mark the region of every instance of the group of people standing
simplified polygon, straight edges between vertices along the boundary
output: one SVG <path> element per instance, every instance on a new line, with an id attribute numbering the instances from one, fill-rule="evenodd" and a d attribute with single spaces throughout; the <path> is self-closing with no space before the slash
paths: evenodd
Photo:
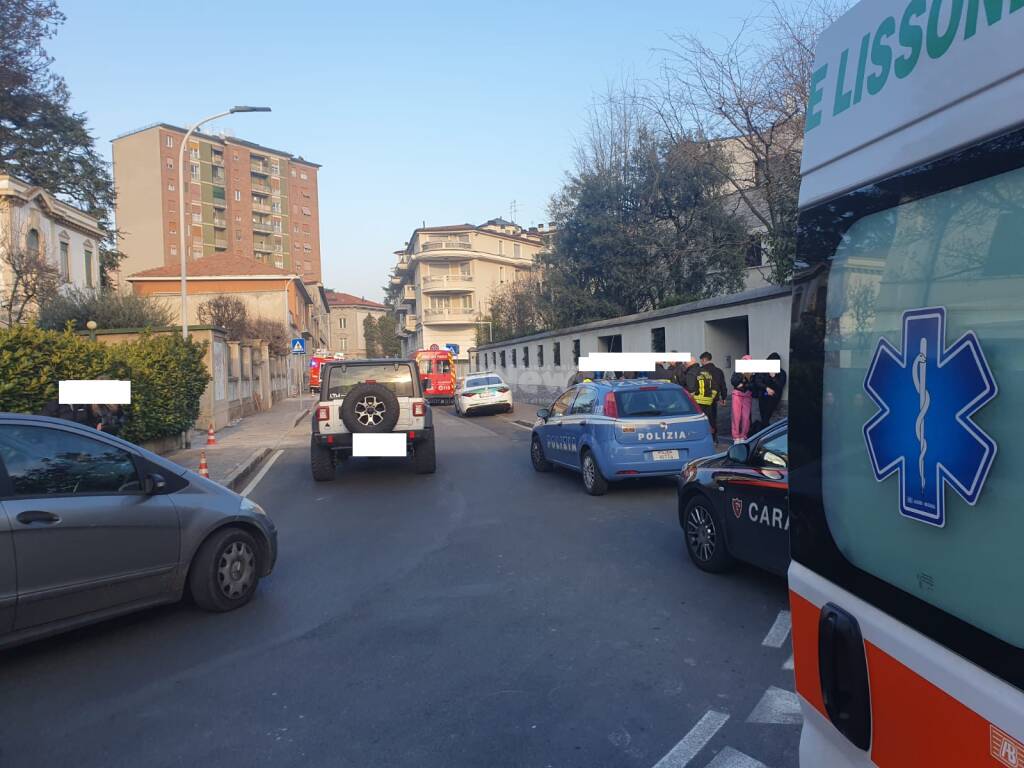
<path id="1" fill-rule="evenodd" d="M 83 404 L 73 405 L 61 404 L 56 400 L 50 400 L 43 407 L 41 415 L 64 419 L 88 426 L 111 434 L 118 435 L 125 424 L 126 418 L 125 412 L 121 405 L 93 404 L 89 405 Z"/>
<path id="2" fill-rule="evenodd" d="M 699 361 L 691 359 L 685 362 L 668 362 L 658 363 L 655 371 L 644 373 L 624 372 L 578 372 L 569 379 L 569 386 L 594 379 L 613 378 L 646 378 L 676 383 L 685 388 L 708 418 L 714 441 L 718 441 L 718 406 L 731 407 L 731 435 L 734 441 L 743 440 L 767 426 L 778 409 L 787 380 L 786 372 L 781 369 L 777 374 L 761 373 L 733 373 L 727 387 L 724 372 L 714 364 L 712 354 L 706 351 L 700 355 Z M 758 404 L 758 421 L 752 421 L 753 402 Z M 768 360 L 782 360 L 778 352 L 768 355 Z M 742 359 L 750 361 L 751 355 L 744 355 Z M 726 398 L 731 386 L 730 403 Z"/>
<path id="3" fill-rule="evenodd" d="M 729 382 L 730 387 L 731 435 L 734 441 L 743 440 L 767 426 L 778 409 L 786 383 L 786 373 L 780 368 L 779 373 L 733 373 Z M 649 378 L 671 381 L 678 384 L 687 390 L 708 418 L 714 441 L 718 441 L 718 404 L 725 404 L 728 390 L 723 371 L 715 365 L 711 352 L 703 352 L 699 358 L 699 362 L 692 359 L 685 362 L 660 364 Z M 752 408 L 754 401 L 758 406 L 758 421 L 753 421 Z M 782 360 L 778 352 L 768 355 L 768 360 Z M 750 355 L 744 355 L 742 359 L 751 360 Z"/>

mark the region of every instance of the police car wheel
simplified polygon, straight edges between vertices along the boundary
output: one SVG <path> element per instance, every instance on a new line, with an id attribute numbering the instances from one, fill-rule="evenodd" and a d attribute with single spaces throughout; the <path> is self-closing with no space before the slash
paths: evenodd
<path id="1" fill-rule="evenodd" d="M 695 496 L 688 501 L 684 513 L 684 534 L 687 551 L 694 564 L 703 571 L 714 573 L 722 573 L 734 565 L 734 559 L 727 550 L 724 534 L 724 528 L 721 517 L 710 501 L 705 496 Z"/>
<path id="2" fill-rule="evenodd" d="M 544 456 L 543 447 L 539 438 L 535 436 L 532 440 L 531 449 L 531 461 L 534 469 L 538 472 L 547 472 L 551 470 L 553 466 L 548 462 Z"/>
<path id="3" fill-rule="evenodd" d="M 588 494 L 596 496 L 603 495 L 607 490 L 608 485 L 606 480 L 601 473 L 592 452 L 588 450 L 583 453 L 582 460 L 582 471 L 584 488 Z"/>

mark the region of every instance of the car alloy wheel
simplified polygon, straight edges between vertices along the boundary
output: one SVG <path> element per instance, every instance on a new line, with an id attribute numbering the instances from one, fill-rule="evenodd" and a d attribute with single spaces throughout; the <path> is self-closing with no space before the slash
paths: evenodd
<path id="1" fill-rule="evenodd" d="M 596 466 L 592 457 L 588 454 L 584 457 L 583 464 L 584 483 L 588 489 L 593 487 L 594 485 L 596 473 Z"/>
<path id="2" fill-rule="evenodd" d="M 386 404 L 375 396 L 371 395 L 367 395 L 355 405 L 355 412 L 357 419 L 361 425 L 368 427 L 376 426 L 382 423 L 387 409 Z"/>
<path id="3" fill-rule="evenodd" d="M 254 587 L 256 576 L 256 555 L 247 543 L 235 540 L 221 551 L 217 566 L 217 576 L 218 584 L 222 594 L 230 599 L 235 600 L 243 596 Z"/>
<path id="4" fill-rule="evenodd" d="M 690 509 L 686 522 L 686 534 L 688 543 L 692 552 L 696 558 L 702 562 L 710 562 L 714 556 L 718 537 L 714 520 L 709 511 L 702 505 L 695 505 Z"/>

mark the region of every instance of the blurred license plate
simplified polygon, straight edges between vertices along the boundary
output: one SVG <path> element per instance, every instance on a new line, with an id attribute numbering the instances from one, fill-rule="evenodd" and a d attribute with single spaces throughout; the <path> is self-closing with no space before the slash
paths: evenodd
<path id="1" fill-rule="evenodd" d="M 661 450 L 652 452 L 653 460 L 657 461 L 662 460 L 675 460 L 679 458 L 679 454 L 678 450 Z"/>

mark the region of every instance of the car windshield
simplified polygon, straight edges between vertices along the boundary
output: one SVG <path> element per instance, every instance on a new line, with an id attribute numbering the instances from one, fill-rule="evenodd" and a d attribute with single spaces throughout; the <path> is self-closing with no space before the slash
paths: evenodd
<path id="1" fill-rule="evenodd" d="M 503 382 L 499 376 L 482 376 L 471 378 L 466 380 L 465 385 L 465 389 L 484 386 L 495 386 L 503 384 Z"/>
<path id="2" fill-rule="evenodd" d="M 691 415 L 696 413 L 694 405 L 683 393 L 681 389 L 675 388 L 668 388 L 648 389 L 641 389 L 616 393 L 616 398 L 619 415 L 628 417 L 651 416 L 668 416 Z"/>
<path id="3" fill-rule="evenodd" d="M 395 363 L 391 364 L 367 365 L 331 365 L 328 370 L 327 399 L 343 398 L 355 385 L 362 383 L 374 383 L 383 385 L 399 397 L 410 397 L 415 396 L 413 377 L 411 367 L 408 363 Z"/>

